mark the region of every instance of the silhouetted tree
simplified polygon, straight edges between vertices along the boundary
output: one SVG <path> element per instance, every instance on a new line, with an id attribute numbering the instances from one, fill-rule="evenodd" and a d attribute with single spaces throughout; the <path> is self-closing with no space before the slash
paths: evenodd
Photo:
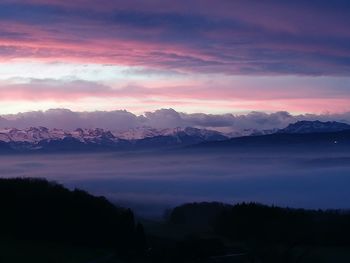
<path id="1" fill-rule="evenodd" d="M 25 179 L 18 178 L 14 179 L 0 179 L 0 231 L 2 235 L 18 239 L 49 241 L 58 242 L 68 244 L 77 244 L 98 247 L 114 247 L 121 252 L 126 248 L 138 247 L 141 233 L 135 234 L 137 230 L 135 226 L 134 216 L 131 210 L 118 207 L 112 204 L 103 197 L 96 197 L 89 194 L 84 191 L 76 189 L 71 191 L 58 184 L 41 179 Z"/>

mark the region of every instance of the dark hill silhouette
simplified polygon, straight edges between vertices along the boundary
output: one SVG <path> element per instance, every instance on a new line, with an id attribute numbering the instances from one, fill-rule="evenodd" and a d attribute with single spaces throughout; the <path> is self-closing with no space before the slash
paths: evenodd
<path id="1" fill-rule="evenodd" d="M 5 154 L 12 153 L 16 152 L 11 148 L 11 146 L 5 142 L 0 141 L 0 154 Z"/>
<path id="2" fill-rule="evenodd" d="M 333 211 L 311 210 L 284 208 L 269 206 L 253 203 L 242 203 L 234 206 L 229 210 L 219 215 L 216 222 L 216 227 L 217 231 L 230 238 L 244 240 L 258 240 L 266 242 L 271 242 L 297 244 L 312 244 L 335 245 L 350 245 L 349 234 L 350 236 L 350 213 L 343 211 Z"/>
<path id="3" fill-rule="evenodd" d="M 229 210 L 233 206 L 217 202 L 202 202 L 200 203 L 190 203 L 179 206 L 174 208 L 170 213 L 167 219 L 169 223 L 176 225 L 181 225 L 189 227 L 194 230 L 201 230 L 206 229 L 212 225 L 218 216 L 225 211 Z"/>
<path id="4" fill-rule="evenodd" d="M 0 231 L 2 238 L 6 237 L 25 240 L 57 242 L 67 244 L 74 244 L 97 247 L 108 247 L 123 251 L 136 249 L 145 246 L 139 242 L 144 239 L 141 225 L 136 228 L 133 214 L 131 210 L 126 209 L 115 206 L 102 197 L 96 197 L 80 190 L 69 190 L 58 184 L 39 179 L 0 179 Z"/>
<path id="5" fill-rule="evenodd" d="M 195 227 L 197 223 L 203 227 L 207 225 L 207 230 L 211 229 L 220 236 L 225 236 L 234 240 L 251 240 L 281 244 L 286 243 L 314 244 L 333 245 L 350 245 L 350 212 L 346 211 L 330 210 L 328 211 L 285 208 L 264 205 L 256 203 L 243 203 L 234 205 L 230 205 L 215 202 L 211 203 L 195 203 L 187 204 L 174 208 L 169 216 L 168 223 L 191 227 Z"/>
<path id="6" fill-rule="evenodd" d="M 233 149 L 245 147 L 271 147 L 276 148 L 293 147 L 297 147 L 299 148 L 305 146 L 309 147 L 310 146 L 318 148 L 328 149 L 330 148 L 348 149 L 350 145 L 350 130 L 343 130 L 345 131 L 331 132 L 309 133 L 297 134 L 279 133 L 257 136 L 249 136 L 233 138 L 225 141 L 209 142 L 202 143 L 191 147 L 191 148 L 196 149 L 212 148 L 213 149 Z"/>
<path id="7" fill-rule="evenodd" d="M 172 253 L 176 255 L 183 253 L 183 258 L 206 256 L 205 262 L 261 262 L 265 263 L 278 262 L 349 262 L 350 254 L 347 252 L 350 246 L 350 212 L 341 210 L 312 210 L 284 208 L 253 203 L 245 203 L 230 205 L 215 202 L 211 203 L 193 203 L 182 205 L 173 209 L 168 216 L 168 224 L 169 228 L 175 227 L 193 231 L 198 239 L 192 239 L 190 233 L 186 233 L 189 238 L 182 240 L 182 246 Z M 200 223 L 202 232 L 198 232 L 199 228 L 196 226 L 196 222 Z M 204 250 L 206 254 L 195 252 Z M 209 244 L 207 237 L 211 237 Z"/>

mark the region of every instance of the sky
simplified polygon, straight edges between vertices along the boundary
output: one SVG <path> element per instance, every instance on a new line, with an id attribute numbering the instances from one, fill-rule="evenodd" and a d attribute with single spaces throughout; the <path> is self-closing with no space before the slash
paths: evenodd
<path id="1" fill-rule="evenodd" d="M 65 1 L 53 0 L 0 0 L 0 115 L 15 114 L 19 112 L 46 111 L 50 109 L 69 109 L 75 112 L 106 112 L 125 111 L 136 116 L 147 112 L 156 114 L 158 109 L 173 109 L 186 115 L 198 113 L 209 115 L 241 114 L 287 112 L 294 115 L 317 114 L 347 114 L 350 110 L 350 2 L 343 0 L 326 1 L 322 0 L 294 1 L 260 0 L 176 0 L 131 0 L 127 1 L 111 0 L 90 1 L 86 0 Z"/>

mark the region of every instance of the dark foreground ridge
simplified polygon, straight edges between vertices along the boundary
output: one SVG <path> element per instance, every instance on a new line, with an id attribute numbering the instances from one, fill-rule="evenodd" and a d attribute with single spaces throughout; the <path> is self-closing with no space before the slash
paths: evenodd
<path id="1" fill-rule="evenodd" d="M 223 204 L 222 203 L 198 203 L 186 204 L 175 208 L 170 214 L 168 219 L 171 224 L 181 225 L 200 230 L 207 229 L 211 229 L 218 234 L 232 239 L 239 240 L 285 244 L 303 244 L 342 245 L 350 245 L 350 212 L 341 210 L 313 210 L 285 208 L 264 205 L 256 203 L 244 203 L 233 205 Z"/>
<path id="2" fill-rule="evenodd" d="M 169 228 L 180 229 L 187 234 L 186 238 L 177 243 L 177 250 L 173 255 L 179 259 L 177 262 L 182 262 L 181 256 L 192 257 L 193 262 L 282 262 L 350 262 L 350 213 L 346 211 L 331 210 L 327 211 L 284 208 L 253 203 L 244 203 L 232 205 L 215 203 L 196 203 L 186 204 L 175 208 L 167 216 L 167 223 Z M 202 261 L 194 261 L 200 257 Z"/>
<path id="3" fill-rule="evenodd" d="M 241 262 L 247 263 L 254 262 L 268 263 L 275 262 L 299 263 L 314 262 L 350 262 L 350 212 L 337 210 L 327 211 L 284 208 L 253 203 L 245 203 L 233 205 L 218 203 L 190 203 L 175 208 L 168 212 L 164 221 L 160 222 L 142 220 L 146 234 L 145 236 L 142 224 L 136 224 L 133 213 L 128 209 L 117 207 L 102 197 L 96 197 L 80 190 L 69 190 L 58 184 L 39 179 L 0 179 L 0 207 L 1 211 L 0 224 L 0 262 L 40 262 L 113 263 L 131 262 L 158 263 Z"/>
<path id="4" fill-rule="evenodd" d="M 111 248 L 118 253 L 122 253 L 129 250 L 134 251 L 143 245 L 139 243 L 145 239 L 138 230 L 141 227 L 135 225 L 134 215 L 131 210 L 117 207 L 112 204 L 103 197 L 96 197 L 80 190 L 75 190 L 71 191 L 58 184 L 39 179 L 0 179 L 0 206 L 1 212 L 0 223 L 1 237 L 18 240 L 23 240 L 31 242 L 51 242 L 71 246 L 80 246 L 104 248 Z"/>

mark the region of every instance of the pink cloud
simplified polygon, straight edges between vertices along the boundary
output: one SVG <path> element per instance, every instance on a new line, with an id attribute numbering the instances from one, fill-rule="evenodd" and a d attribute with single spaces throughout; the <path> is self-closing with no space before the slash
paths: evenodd
<path id="1" fill-rule="evenodd" d="M 347 44 L 350 36 L 344 22 L 347 13 L 342 10 L 303 3 L 295 4 L 270 1 L 262 3 L 258 0 L 249 5 L 244 1 L 223 1 L 216 5 L 213 1 L 139 1 L 105 1 L 97 4 L 92 1 L 73 1 L 69 2 L 36 0 L 27 2 L 21 1 L 5 1 L 3 5 L 8 15 L 1 21 L 0 50 L 3 59 L 38 59 L 49 61 L 57 60 L 139 66 L 167 69 L 174 69 L 185 72 L 200 72 L 204 73 L 223 72 L 230 74 L 265 74 L 346 75 L 349 71 L 349 65 L 343 57 L 349 57 L 350 51 Z M 31 14 L 21 15 L 20 8 L 11 8 L 11 3 L 21 6 Z M 192 7 L 190 12 L 185 12 L 188 7 Z"/>
<path id="2" fill-rule="evenodd" d="M 158 107 L 178 106 L 183 108 L 196 107 L 207 111 L 222 110 L 290 110 L 295 112 L 345 111 L 350 100 L 349 83 L 329 76 L 348 76 L 350 71 L 350 51 L 349 46 L 350 34 L 347 26 L 350 22 L 348 12 L 349 5 L 342 1 L 332 4 L 323 1 L 311 3 L 304 2 L 292 3 L 277 1 L 230 1 L 192 0 L 167 1 L 163 0 L 141 1 L 97 1 L 79 0 L 75 1 L 41 0 L 5 0 L 0 3 L 0 61 L 6 63 L 12 60 L 50 62 L 65 62 L 101 64 L 136 67 L 151 71 L 178 72 L 190 80 L 182 81 L 178 79 L 143 81 L 128 81 L 138 74 L 127 77 L 119 83 L 104 84 L 80 81 L 63 81 L 43 80 L 29 80 L 25 83 L 14 83 L 7 80 L 0 84 L 0 100 L 15 103 L 19 101 L 39 102 L 44 101 L 77 102 L 87 98 L 96 98 L 101 101 L 111 99 L 118 101 L 131 99 L 144 104 L 129 106 L 142 109 L 143 105 Z M 305 81 L 304 76 L 320 76 L 318 81 Z M 231 76 L 251 76 L 252 81 L 231 78 Z M 261 76 L 276 77 L 277 81 L 262 81 Z M 204 74 L 209 80 L 202 80 Z M 321 76 L 328 76 L 326 80 Z"/>
<path id="3" fill-rule="evenodd" d="M 345 90 L 340 85 L 336 91 L 330 85 L 319 86 L 319 81 L 302 83 L 291 82 L 282 90 L 279 85 L 284 81 L 261 81 L 254 82 L 245 79 L 234 81 L 229 85 L 220 86 L 220 81 L 214 81 L 210 83 L 201 82 L 168 86 L 148 87 L 133 85 L 119 85 L 111 86 L 94 82 L 82 81 L 37 80 L 33 79 L 25 83 L 12 83 L 6 82 L 0 83 L 0 96 L 2 101 L 31 101 L 42 102 L 46 101 L 69 102 L 77 102 L 89 98 L 93 98 L 107 101 L 112 99 L 119 100 L 131 99 L 139 102 L 138 108 L 146 109 L 153 105 L 157 107 L 166 107 L 170 106 L 183 108 L 194 107 L 201 109 L 220 109 L 224 111 L 247 111 L 254 110 L 269 111 L 288 110 L 294 112 L 319 112 L 326 111 L 337 112 L 348 111 L 350 99 Z M 321 78 L 320 82 L 327 82 Z M 346 81 L 341 85 L 346 85 Z"/>

